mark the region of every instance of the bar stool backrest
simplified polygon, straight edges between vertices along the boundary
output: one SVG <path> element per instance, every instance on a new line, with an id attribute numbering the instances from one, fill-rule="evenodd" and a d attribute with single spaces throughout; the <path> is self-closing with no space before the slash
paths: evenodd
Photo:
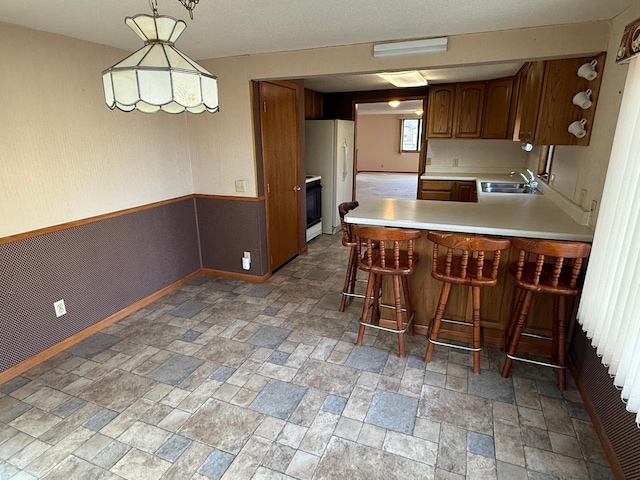
<path id="1" fill-rule="evenodd" d="M 347 202 L 341 203 L 338 207 L 341 226 L 342 236 L 342 242 L 343 246 L 347 247 L 351 247 L 356 246 L 352 236 L 351 228 L 351 224 L 346 223 L 344 218 L 347 213 L 359 206 L 359 202 L 355 201 L 353 202 Z"/>
<path id="2" fill-rule="evenodd" d="M 569 242 L 549 240 L 515 238 L 511 241 L 513 246 L 520 250 L 514 274 L 517 285 L 522 286 L 523 281 L 535 287 L 550 287 L 547 293 L 561 293 L 568 288 L 571 292 L 563 292 L 570 294 L 577 294 L 580 272 L 584 259 L 590 255 L 591 245 L 583 242 Z M 530 274 L 526 275 L 526 265 L 535 265 Z M 535 262 L 528 262 L 530 257 L 535 257 Z M 553 268 L 549 267 L 552 262 Z"/>
<path id="3" fill-rule="evenodd" d="M 351 230 L 356 244 L 356 249 L 358 256 L 359 267 L 366 270 L 382 270 L 390 274 L 409 274 L 413 271 L 414 263 L 414 240 L 420 238 L 421 234 L 419 230 L 396 228 L 353 225 Z M 362 254 L 362 247 L 366 247 L 366 252 Z M 406 249 L 401 248 L 406 242 Z"/>
<path id="4" fill-rule="evenodd" d="M 429 232 L 427 238 L 434 243 L 432 266 L 432 276 L 440 280 L 459 284 L 483 286 L 491 286 L 496 285 L 501 255 L 501 250 L 508 248 L 511 243 L 509 239 L 496 239 L 479 236 L 464 234 Z M 441 246 L 447 248 L 444 263 L 439 259 L 439 250 Z M 487 254 L 492 254 L 492 259 L 485 261 Z"/>

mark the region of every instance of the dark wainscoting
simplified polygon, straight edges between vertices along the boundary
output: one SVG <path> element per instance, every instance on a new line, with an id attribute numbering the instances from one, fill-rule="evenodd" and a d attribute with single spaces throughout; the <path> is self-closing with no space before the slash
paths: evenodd
<path id="1" fill-rule="evenodd" d="M 53 231 L 0 245 L 0 372 L 8 369 L 200 269 L 200 263 L 194 197 Z M 67 315 L 56 318 L 53 303 L 64 298 Z"/>
<path id="2" fill-rule="evenodd" d="M 586 335 L 580 328 L 576 326 L 569 352 L 572 365 L 572 372 L 585 401 L 586 406 L 592 417 L 594 427 L 598 430 L 613 471 L 617 479 L 640 480 L 640 431 L 635 422 L 635 414 L 627 412 L 620 396 L 620 392 L 614 386 L 606 368 L 601 364 L 600 360 Z"/>
<path id="3" fill-rule="evenodd" d="M 263 276 L 269 272 L 268 265 L 266 226 L 266 213 L 264 200 L 240 200 L 198 195 L 196 199 L 196 209 L 200 240 L 200 245 L 203 268 L 248 275 Z M 242 258 L 244 250 L 251 252 L 251 270 L 242 270 Z"/>

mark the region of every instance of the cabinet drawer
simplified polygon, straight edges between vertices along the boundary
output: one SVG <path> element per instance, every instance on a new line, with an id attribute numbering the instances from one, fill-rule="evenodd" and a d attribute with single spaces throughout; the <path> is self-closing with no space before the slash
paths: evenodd
<path id="1" fill-rule="evenodd" d="M 421 199 L 426 200 L 436 200 L 447 201 L 451 200 L 451 191 L 426 191 L 422 190 L 421 193 Z"/>
<path id="2" fill-rule="evenodd" d="M 453 187 L 453 181 L 437 180 L 421 180 L 421 190 L 451 190 Z"/>

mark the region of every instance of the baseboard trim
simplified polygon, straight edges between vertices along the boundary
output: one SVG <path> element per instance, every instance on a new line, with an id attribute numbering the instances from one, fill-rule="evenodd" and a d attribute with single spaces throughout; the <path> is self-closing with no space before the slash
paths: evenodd
<path id="1" fill-rule="evenodd" d="M 0 373 L 0 384 L 1 384 L 15 377 L 64 350 L 78 343 L 91 335 L 116 322 L 130 314 L 140 309 L 161 297 L 180 287 L 193 278 L 203 273 L 201 269 L 159 290 L 110 316 L 94 324 L 18 364 Z"/>
<path id="2" fill-rule="evenodd" d="M 271 277 L 271 272 L 261 276 L 259 276 L 219 270 L 203 268 L 197 273 L 221 277 L 237 279 L 249 282 L 256 283 L 264 283 Z"/>

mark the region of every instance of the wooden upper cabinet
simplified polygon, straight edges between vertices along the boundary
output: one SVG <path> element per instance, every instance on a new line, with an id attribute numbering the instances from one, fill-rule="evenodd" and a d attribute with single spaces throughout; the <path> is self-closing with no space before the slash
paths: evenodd
<path id="1" fill-rule="evenodd" d="M 452 138 L 453 115 L 456 87 L 455 85 L 435 85 L 429 87 L 428 108 L 427 122 L 428 124 L 428 138 Z"/>
<path id="2" fill-rule="evenodd" d="M 602 69 L 605 63 L 605 52 L 596 57 L 598 74 L 595 80 L 589 81 L 577 75 L 577 70 L 585 63 L 591 62 L 595 57 L 585 57 L 573 59 L 552 60 L 546 62 L 545 75 L 534 139 L 534 144 L 549 145 L 576 145 L 585 146 L 589 144 L 602 77 Z M 585 110 L 573 104 L 573 96 L 588 89 L 592 90 L 591 99 L 593 104 Z M 570 123 L 586 118 L 586 135 L 580 139 L 567 131 Z"/>
<path id="3" fill-rule="evenodd" d="M 598 60 L 598 77 L 591 81 L 578 77 L 577 71 L 581 65 L 592 61 L 594 57 L 553 60 L 526 64 L 521 72 L 521 89 L 518 101 L 514 139 L 540 145 L 578 145 L 585 146 L 589 144 L 602 76 L 602 70 L 605 60 L 605 52 L 595 57 Z M 575 105 L 572 101 L 575 94 L 588 89 L 592 90 L 592 104 L 587 110 Z M 579 139 L 567 131 L 571 123 L 586 118 L 586 135 Z"/>
<path id="4" fill-rule="evenodd" d="M 541 61 L 537 62 L 529 63 L 522 72 L 521 88 L 518 103 L 519 132 L 518 139 L 522 141 L 533 143 L 534 139 L 540 101 L 543 84 L 546 62 Z"/>
<path id="5" fill-rule="evenodd" d="M 304 89 L 305 111 L 305 119 L 323 119 L 323 97 L 322 93 L 308 89 Z"/>
<path id="6" fill-rule="evenodd" d="M 514 78 L 510 77 L 486 82 L 486 88 L 485 105 L 482 126 L 482 138 L 489 139 L 506 139 L 511 137 L 510 130 L 510 116 L 512 101 L 512 96 L 514 85 Z"/>
<path id="7" fill-rule="evenodd" d="M 460 83 L 456 85 L 454 125 L 454 137 L 459 138 L 481 138 L 481 133 L 486 82 L 468 82 L 466 83 Z"/>

